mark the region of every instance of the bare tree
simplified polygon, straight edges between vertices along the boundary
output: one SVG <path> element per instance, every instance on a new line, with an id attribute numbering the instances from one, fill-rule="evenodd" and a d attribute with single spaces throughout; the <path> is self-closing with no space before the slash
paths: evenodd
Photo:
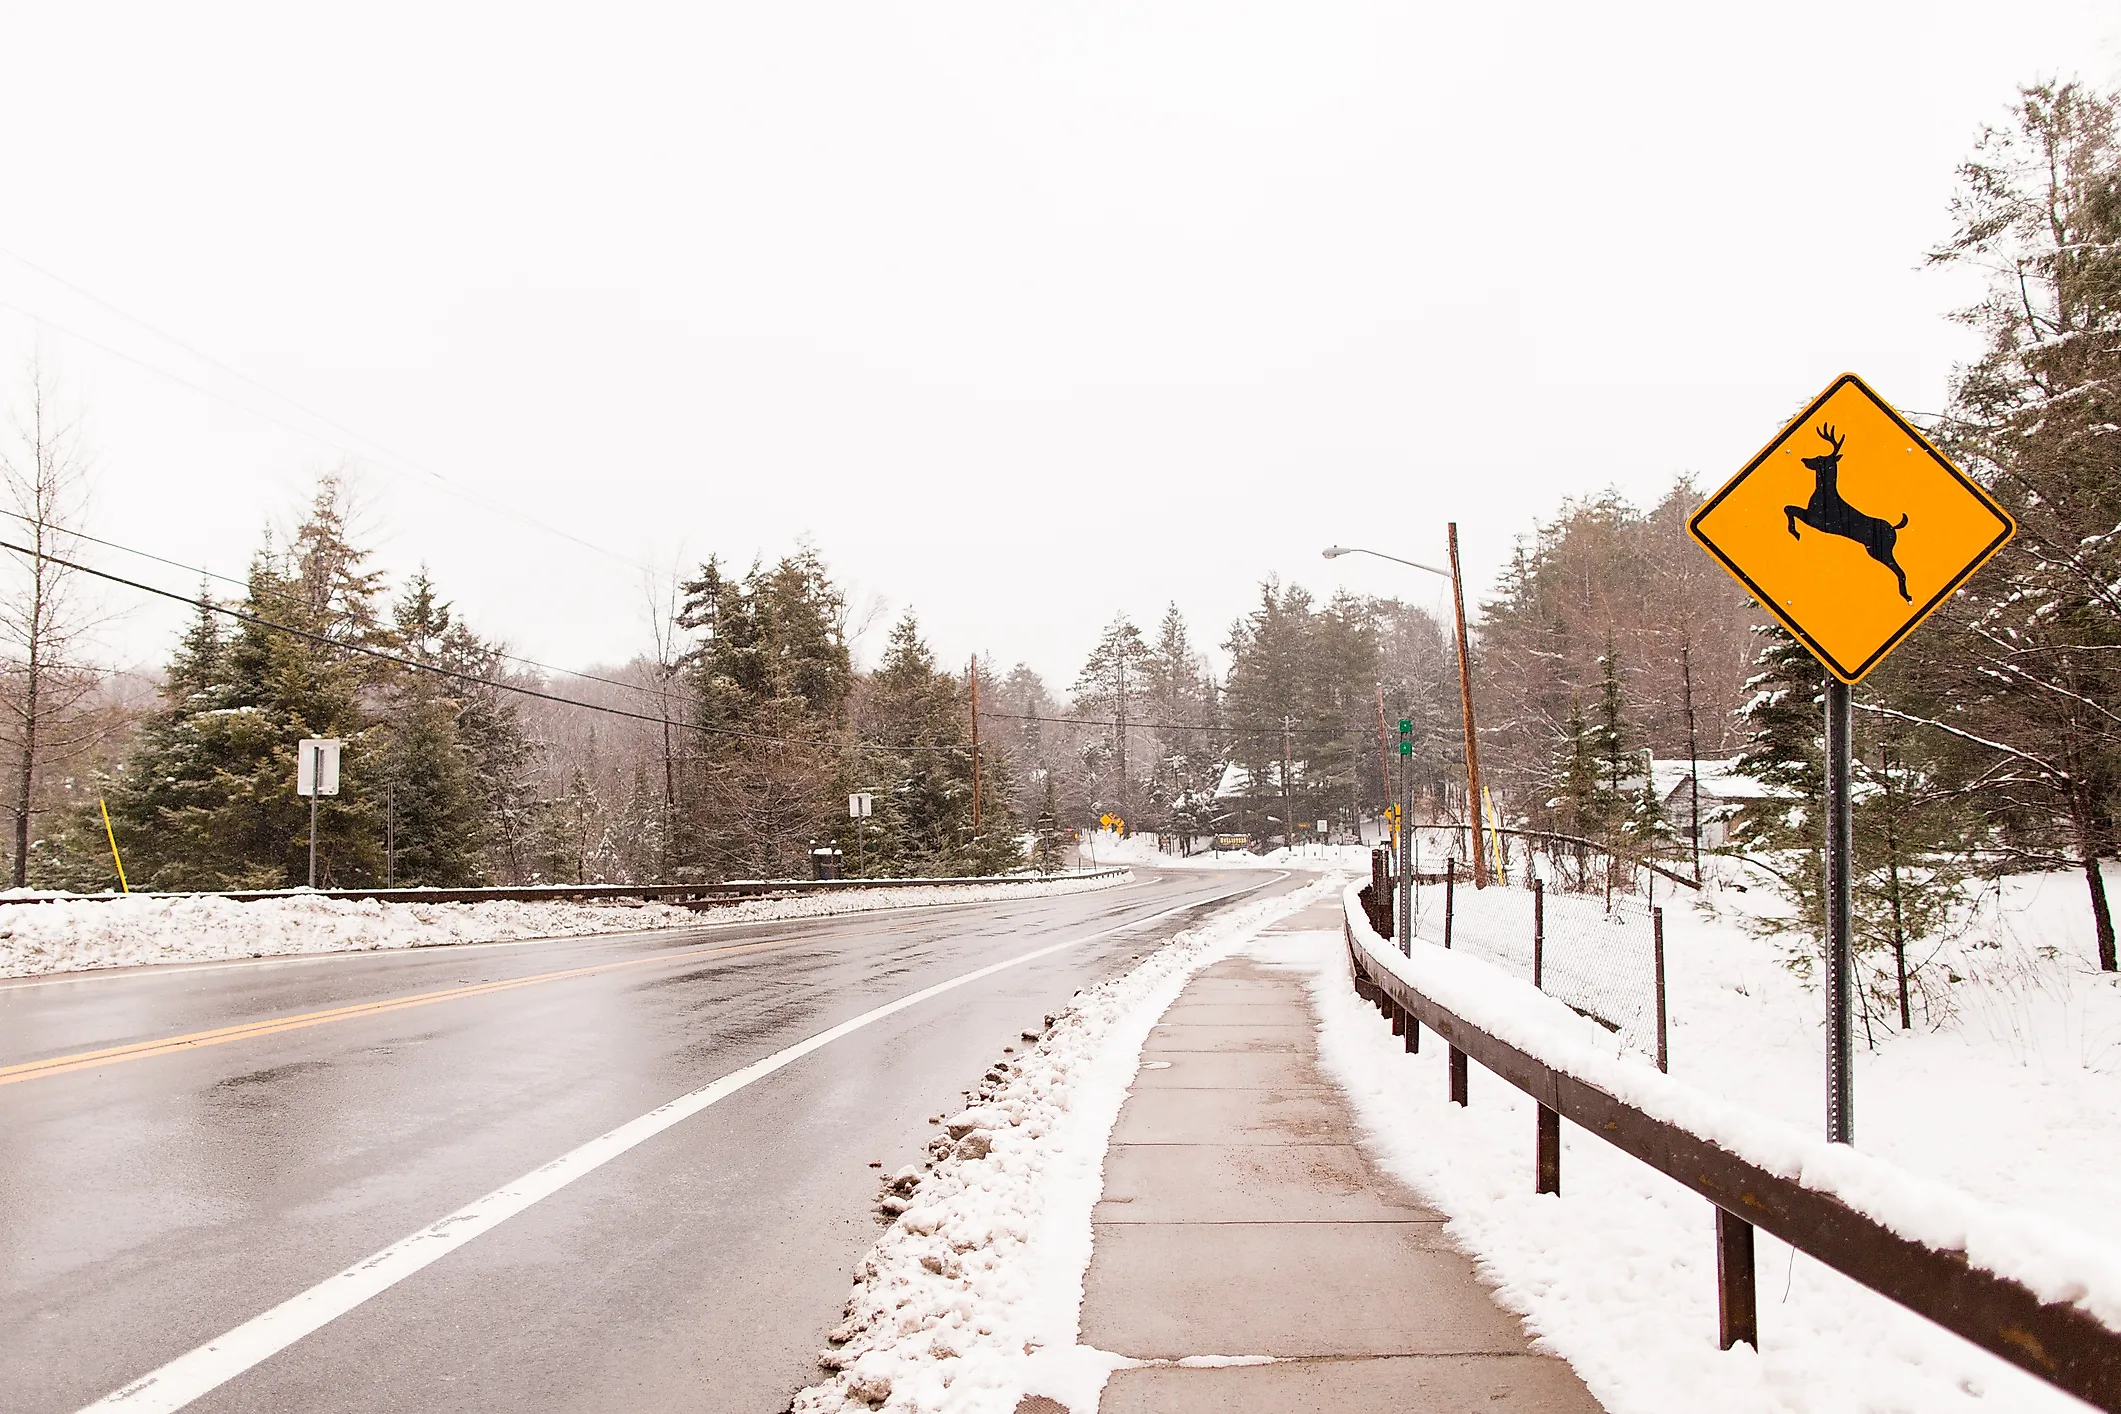
<path id="1" fill-rule="evenodd" d="M 0 644 L 4 644 L 5 734 L 16 755 L 7 785 L 7 806 L 14 816 L 13 885 L 26 887 L 38 782 L 44 767 L 85 751 L 101 728 L 95 717 L 81 710 L 97 689 L 101 675 L 79 655 L 97 620 L 77 594 L 75 573 L 59 561 L 75 558 L 75 534 L 85 511 L 89 462 L 82 446 L 79 421 L 60 412 L 48 372 L 34 359 L 27 370 L 25 399 L 0 450 L 0 501 L 13 554 L 11 581 L 0 594 Z"/>

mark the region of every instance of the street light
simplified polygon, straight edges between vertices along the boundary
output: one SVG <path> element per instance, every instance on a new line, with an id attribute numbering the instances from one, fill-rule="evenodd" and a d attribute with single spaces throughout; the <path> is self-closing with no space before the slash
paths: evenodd
<path id="1" fill-rule="evenodd" d="M 1483 800 L 1478 763 L 1476 730 L 1471 688 L 1467 636 L 1456 523 L 1448 524 L 1449 570 L 1359 547 L 1329 546 L 1321 553 L 1328 561 L 1349 554 L 1365 554 L 1450 579 L 1453 587 L 1469 790 L 1468 812 L 1474 882 L 1477 889 L 1487 885 L 1487 868 L 1480 814 Z M 1406 820 L 1403 829 L 1412 823 Z"/>
<path id="2" fill-rule="evenodd" d="M 1356 547 L 1329 546 L 1321 553 L 1328 560 L 1351 554 L 1364 554 L 1422 570 L 1446 578 L 1454 578 L 1452 572 L 1372 550 Z"/>

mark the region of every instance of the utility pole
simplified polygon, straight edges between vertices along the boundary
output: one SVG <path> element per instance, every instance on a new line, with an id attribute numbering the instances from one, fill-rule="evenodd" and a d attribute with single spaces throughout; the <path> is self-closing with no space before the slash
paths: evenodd
<path id="1" fill-rule="evenodd" d="M 1474 711 L 1457 526 L 1454 521 L 1447 526 L 1459 658 L 1466 761 L 1469 787 L 1468 805 L 1474 885 L 1477 889 L 1484 888 L 1488 881 L 1486 854 L 1479 817 L 1482 795 L 1478 757 L 1476 721 Z"/>
<path id="2" fill-rule="evenodd" d="M 1701 831 L 1699 801 L 1698 750 L 1696 715 L 1692 699 L 1690 663 L 1690 639 L 1683 636 L 1681 657 L 1684 708 L 1688 727 L 1690 774 L 1692 859 L 1694 879 L 1697 885 L 1701 882 Z"/>
<path id="3" fill-rule="evenodd" d="M 1399 885 L 1396 903 L 1397 942 L 1403 954 L 1411 957 L 1412 921 L 1415 876 L 1412 827 L 1413 774 L 1411 770 L 1412 740 L 1412 721 L 1404 718 L 1399 722 L 1399 747 L 1404 785 L 1402 811 L 1398 834 L 1398 865 Z"/>
<path id="4" fill-rule="evenodd" d="M 394 887 L 395 807 L 395 783 L 386 783 L 386 887 Z"/>
<path id="5" fill-rule="evenodd" d="M 979 703 L 978 657 L 974 654 L 969 669 L 972 767 L 972 822 L 974 838 L 978 839 L 981 828 L 980 772 Z"/>
<path id="6" fill-rule="evenodd" d="M 1116 684 L 1115 707 L 1116 749 L 1119 780 L 1120 813 L 1123 821 L 1132 816 L 1127 766 L 1125 645 L 1121 643 L 1116 650 Z"/>
<path id="7" fill-rule="evenodd" d="M 1284 800 L 1284 825 L 1285 847 L 1293 854 L 1295 843 L 1295 823 L 1291 777 L 1293 764 L 1291 734 L 1292 718 L 1285 713 L 1282 733 L 1283 741 L 1282 784 Z"/>
<path id="8" fill-rule="evenodd" d="M 1392 786 L 1391 758 L 1386 722 L 1384 689 L 1381 683 L 1377 685 L 1378 738 L 1380 754 L 1380 780 L 1385 808 L 1388 813 L 1394 798 Z"/>

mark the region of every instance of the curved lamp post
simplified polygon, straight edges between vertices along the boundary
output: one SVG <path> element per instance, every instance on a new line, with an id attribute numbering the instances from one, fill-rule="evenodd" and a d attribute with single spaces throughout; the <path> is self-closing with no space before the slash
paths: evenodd
<path id="1" fill-rule="evenodd" d="M 1351 554 L 1363 554 L 1421 570 L 1452 580 L 1469 793 L 1468 811 L 1474 884 L 1484 889 L 1489 879 L 1480 817 L 1483 799 L 1480 780 L 1475 719 L 1471 687 L 1466 624 L 1456 522 L 1448 525 L 1449 570 L 1359 547 L 1329 546 L 1321 553 L 1328 560 Z"/>

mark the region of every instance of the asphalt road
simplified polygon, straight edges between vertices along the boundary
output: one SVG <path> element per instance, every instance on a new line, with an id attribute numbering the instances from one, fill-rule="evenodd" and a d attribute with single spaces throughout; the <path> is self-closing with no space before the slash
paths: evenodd
<path id="1" fill-rule="evenodd" d="M 202 1396 L 191 1410 L 694 1410 L 776 1414 L 818 1373 L 813 1362 L 876 1228 L 877 1174 L 911 1161 L 987 1066 L 1068 999 L 1240 891 L 1291 888 L 1279 874 L 1168 873 L 1100 893 L 795 922 L 687 929 L 563 941 L 169 967 L 0 984 L 0 1409 L 70 1414 L 591 1139 L 815 1033 L 940 982 L 1045 946 L 1088 939 L 920 1002 L 837 1039 L 631 1149 Z"/>

